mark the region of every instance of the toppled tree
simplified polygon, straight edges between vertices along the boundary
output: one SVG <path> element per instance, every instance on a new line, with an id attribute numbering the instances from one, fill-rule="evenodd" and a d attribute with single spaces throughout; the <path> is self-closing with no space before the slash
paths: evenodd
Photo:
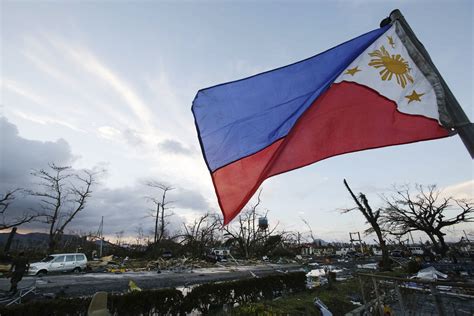
<path id="1" fill-rule="evenodd" d="M 359 193 L 358 198 L 353 192 L 344 178 L 344 184 L 346 187 L 357 206 L 356 208 L 347 209 L 342 212 L 346 213 L 356 209 L 357 209 L 363 214 L 366 219 L 368 224 L 371 226 L 363 232 L 367 235 L 373 233 L 377 235 L 378 242 L 382 252 L 382 270 L 390 270 L 390 261 L 389 254 L 385 239 L 384 240 L 385 235 L 382 229 L 381 224 L 382 219 L 381 216 L 381 209 L 373 210 L 369 203 L 367 197 L 363 193 Z"/>
<path id="2" fill-rule="evenodd" d="M 415 185 L 415 195 L 413 196 L 410 186 L 406 185 L 401 187 L 395 187 L 395 194 L 390 197 L 384 199 L 387 205 L 384 211 L 384 217 L 383 221 L 386 228 L 392 235 L 404 235 L 412 231 L 421 231 L 427 234 L 433 244 L 435 251 L 444 257 L 448 249 L 444 239 L 445 234 L 443 230 L 450 226 L 465 222 L 472 222 L 474 219 L 474 202 L 463 199 L 456 199 L 452 196 L 448 197 L 442 197 L 442 191 L 437 189 L 436 185 L 431 185 L 426 187 L 421 185 Z"/>
<path id="3" fill-rule="evenodd" d="M 251 206 L 245 210 L 239 215 L 235 224 L 225 226 L 224 228 L 226 235 L 230 237 L 230 241 L 237 246 L 240 252 L 245 258 L 249 258 L 257 253 L 258 247 L 263 245 L 266 239 L 274 232 L 278 225 L 269 230 L 262 231 L 258 226 L 258 221 L 260 217 L 266 217 L 268 210 L 265 215 L 259 213 L 258 208 L 261 202 L 261 196 L 262 190 L 260 190 L 257 197 L 257 203 Z"/>
<path id="4" fill-rule="evenodd" d="M 146 198 L 153 203 L 155 208 L 151 211 L 150 216 L 155 219 L 154 232 L 154 242 L 155 244 L 161 241 L 165 236 L 167 223 L 165 219 L 173 214 L 166 214 L 166 212 L 169 208 L 168 205 L 173 203 L 166 200 L 166 196 L 168 192 L 174 189 L 173 187 L 160 183 L 156 181 L 149 181 L 145 183 L 149 187 L 156 190 L 161 191 L 161 195 L 156 196 L 149 196 Z"/>
<path id="5" fill-rule="evenodd" d="M 13 190 L 7 191 L 2 195 L 0 197 L 0 230 L 3 230 L 11 228 L 16 227 L 29 222 L 33 220 L 37 215 L 25 212 L 24 212 L 19 216 L 13 217 L 8 214 L 7 210 L 16 198 L 16 195 L 23 192 L 24 190 L 18 188 Z"/>
<path id="6" fill-rule="evenodd" d="M 206 249 L 216 246 L 219 240 L 218 231 L 220 227 L 220 222 L 218 218 L 209 213 L 207 213 L 194 220 L 194 222 L 190 224 L 183 223 L 184 233 L 179 237 L 182 237 L 182 243 L 189 253 L 190 252 L 195 257 L 199 257 L 205 253 Z"/>
<path id="7" fill-rule="evenodd" d="M 49 236 L 48 247 L 49 252 L 53 252 L 57 247 L 61 239 L 65 229 L 77 215 L 80 212 L 85 208 L 86 204 L 92 193 L 92 186 L 95 181 L 96 172 L 86 170 L 76 171 L 68 166 L 58 166 L 51 162 L 48 170 L 42 169 L 33 171 L 31 174 L 40 180 L 39 189 L 30 193 L 40 199 L 38 214 L 44 223 L 49 224 Z"/>

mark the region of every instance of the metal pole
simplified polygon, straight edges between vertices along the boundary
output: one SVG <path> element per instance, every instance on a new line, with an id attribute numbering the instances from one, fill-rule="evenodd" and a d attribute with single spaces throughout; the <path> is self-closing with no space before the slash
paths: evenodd
<path id="1" fill-rule="evenodd" d="M 361 289 L 362 297 L 364 305 L 364 307 L 363 311 L 365 312 L 368 306 L 367 305 L 367 300 L 365 294 L 363 281 L 361 276 L 358 277 Z"/>
<path id="2" fill-rule="evenodd" d="M 17 227 L 13 227 L 8 237 L 6 244 L 4 248 L 4 253 L 8 253 L 10 249 L 12 241 L 17 230 Z"/>
<path id="3" fill-rule="evenodd" d="M 155 222 L 155 226 L 154 239 L 154 244 L 156 244 L 158 240 L 157 235 L 158 237 L 158 223 L 159 215 L 160 203 L 158 203 L 157 206 Z"/>
<path id="4" fill-rule="evenodd" d="M 103 239 L 104 241 L 103 236 L 100 240 L 100 257 L 102 257 L 103 247 Z"/>
<path id="5" fill-rule="evenodd" d="M 395 290 L 398 297 L 400 307 L 401 311 L 401 315 L 404 316 L 406 315 L 406 311 L 404 302 L 402 294 L 400 290 L 399 284 L 400 283 L 396 281 L 395 284 Z"/>
<path id="6" fill-rule="evenodd" d="M 466 233 L 464 229 L 463 232 L 465 236 L 467 242 L 471 242 L 470 241 L 467 234 Z"/>
<path id="7" fill-rule="evenodd" d="M 400 11 L 397 9 L 390 13 L 390 17 L 381 21 L 381 26 L 398 21 L 413 44 L 425 59 L 429 66 L 439 79 L 442 87 L 445 93 L 447 110 L 448 110 L 453 122 L 453 129 L 456 130 L 472 158 L 474 159 L 474 124 L 469 121 L 469 119 L 456 99 L 431 59 L 428 52 L 423 45 L 418 39 Z"/>
<path id="8" fill-rule="evenodd" d="M 415 244 L 413 238 L 411 231 L 410 230 L 409 234 L 411 238 L 412 244 L 414 245 Z"/>
<path id="9" fill-rule="evenodd" d="M 103 239 L 104 241 L 103 234 L 103 215 L 101 219 L 100 230 L 100 255 L 98 256 L 102 257 L 103 253 Z"/>
<path id="10" fill-rule="evenodd" d="M 378 311 L 380 316 L 381 316 L 384 314 L 383 311 L 382 300 L 380 296 L 380 291 L 379 293 L 377 282 L 376 280 L 373 276 L 371 277 L 373 284 L 376 296 L 376 300 L 377 304 L 376 303 L 376 308 Z"/>
<path id="11" fill-rule="evenodd" d="M 436 287 L 432 284 L 430 286 L 430 290 L 432 294 L 438 311 L 438 315 L 441 316 L 447 315 L 444 313 L 443 303 L 437 291 Z"/>
<path id="12" fill-rule="evenodd" d="M 360 234 L 361 233 L 357 232 L 359 240 L 361 252 L 361 254 L 364 254 L 364 251 L 361 239 Z"/>

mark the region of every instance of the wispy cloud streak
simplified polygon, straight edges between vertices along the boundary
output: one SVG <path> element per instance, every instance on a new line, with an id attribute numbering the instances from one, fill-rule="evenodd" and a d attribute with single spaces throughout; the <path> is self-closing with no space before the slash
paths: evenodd
<path id="1" fill-rule="evenodd" d="M 36 115 L 31 113 L 27 113 L 17 110 L 13 110 L 12 113 L 17 116 L 23 119 L 36 123 L 43 125 L 50 124 L 55 124 L 60 125 L 81 133 L 87 133 L 85 130 L 78 127 L 73 124 L 66 121 L 57 119 L 50 117 L 42 115 Z"/>
<path id="2" fill-rule="evenodd" d="M 86 69 L 90 73 L 107 84 L 116 92 L 118 96 L 122 98 L 127 105 L 147 130 L 152 131 L 153 127 L 150 121 L 152 114 L 145 103 L 126 81 L 121 78 L 101 61 L 94 54 L 84 47 L 78 46 L 74 46 L 62 40 L 49 38 L 51 44 L 65 53 L 75 62 Z"/>

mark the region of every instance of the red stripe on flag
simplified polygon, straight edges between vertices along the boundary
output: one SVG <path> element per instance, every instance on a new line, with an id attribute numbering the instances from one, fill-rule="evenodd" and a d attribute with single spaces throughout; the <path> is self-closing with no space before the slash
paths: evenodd
<path id="1" fill-rule="evenodd" d="M 410 115 L 398 112 L 395 102 L 387 99 L 371 89 L 355 83 L 341 82 L 332 86 L 325 94 L 318 98 L 298 121 L 288 135 L 259 152 L 230 164 L 215 171 L 212 176 L 219 203 L 224 216 L 224 224 L 228 223 L 238 214 L 265 179 L 277 174 L 289 171 L 336 155 L 368 149 L 409 143 L 440 138 L 449 136 L 448 131 L 439 125 L 436 120 L 417 115 Z"/>

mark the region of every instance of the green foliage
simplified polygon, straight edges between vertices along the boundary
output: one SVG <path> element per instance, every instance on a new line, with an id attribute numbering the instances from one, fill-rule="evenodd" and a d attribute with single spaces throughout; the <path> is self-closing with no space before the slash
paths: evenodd
<path id="1" fill-rule="evenodd" d="M 231 306 L 235 303 L 243 304 L 258 301 L 264 299 L 272 299 L 286 293 L 298 292 L 304 290 L 306 277 L 304 272 L 298 272 L 286 274 L 272 275 L 266 277 L 260 278 L 245 279 L 237 281 L 217 283 L 210 283 L 201 285 L 196 287 L 185 297 L 183 306 L 185 312 L 191 312 L 194 308 L 203 313 L 207 313 L 211 307 L 227 304 Z"/>
<path id="2" fill-rule="evenodd" d="M 186 297 L 183 303 L 182 307 L 185 312 L 190 313 L 194 309 L 198 310 L 199 312 L 204 313 L 208 311 L 210 307 L 215 306 L 222 306 L 232 301 L 232 294 L 233 292 L 232 285 L 237 285 L 231 283 L 240 283 L 241 281 L 235 282 L 211 283 L 200 285 L 194 288 Z"/>
<path id="3" fill-rule="evenodd" d="M 259 257 L 270 254 L 273 250 L 279 247 L 281 247 L 282 240 L 282 236 L 280 235 L 272 235 L 267 238 L 266 238 L 264 243 L 261 246 L 257 247 L 256 252 L 258 256 Z"/>
<path id="4" fill-rule="evenodd" d="M 270 300 L 283 294 L 299 292 L 305 290 L 305 273 L 301 272 L 266 276 L 261 278 L 249 279 L 228 282 L 203 284 L 196 287 L 184 297 L 180 291 L 173 289 L 146 290 L 139 292 L 134 292 L 123 294 L 113 294 L 108 296 L 108 307 L 112 315 L 179 315 L 196 310 L 205 314 L 214 309 L 221 310 L 224 305 L 233 306 L 234 303 L 244 304 L 261 300 Z M 61 299 L 38 301 L 7 307 L 0 307 L 0 315 L 5 316 L 40 315 L 64 315 L 75 316 L 86 315 L 88 306 L 91 298 L 72 298 L 70 299 Z"/>
<path id="5" fill-rule="evenodd" d="M 405 269 L 407 273 L 412 274 L 416 273 L 421 269 L 421 265 L 416 261 L 412 260 L 410 261 L 409 261 Z"/>
<path id="6" fill-rule="evenodd" d="M 265 300 L 254 303 L 248 303 L 232 309 L 226 313 L 229 315 L 320 315 L 314 305 L 314 300 L 317 296 L 324 303 L 334 315 L 343 315 L 355 308 L 356 306 L 350 303 L 351 297 L 360 293 L 360 286 L 357 279 L 353 279 L 342 282 L 338 282 L 330 289 L 326 286 L 321 287 L 311 290 L 302 291 L 288 296 L 284 296 L 277 300 Z"/>
<path id="7" fill-rule="evenodd" d="M 38 315 L 58 316 L 60 315 L 77 316 L 86 315 L 88 306 L 90 302 L 91 298 L 76 298 L 72 299 L 61 299 L 38 301 L 34 301 L 26 304 L 18 305 L 13 305 L 8 307 L 0 306 L 0 315 L 5 316 L 15 316 Z"/>
<path id="8" fill-rule="evenodd" d="M 274 258 L 282 257 L 289 258 L 294 258 L 295 256 L 295 252 L 287 248 L 281 247 L 283 246 L 279 246 L 277 247 L 269 253 L 270 256 Z"/>
<path id="9" fill-rule="evenodd" d="M 132 315 L 152 315 L 153 313 L 157 313 L 161 315 L 168 314 L 176 315 L 179 314 L 180 306 L 183 299 L 183 295 L 179 290 L 173 289 L 161 289 L 159 290 L 147 290 L 139 292 L 133 292 L 122 295 L 110 295 L 108 301 L 109 309 L 112 314 L 125 316 Z"/>

